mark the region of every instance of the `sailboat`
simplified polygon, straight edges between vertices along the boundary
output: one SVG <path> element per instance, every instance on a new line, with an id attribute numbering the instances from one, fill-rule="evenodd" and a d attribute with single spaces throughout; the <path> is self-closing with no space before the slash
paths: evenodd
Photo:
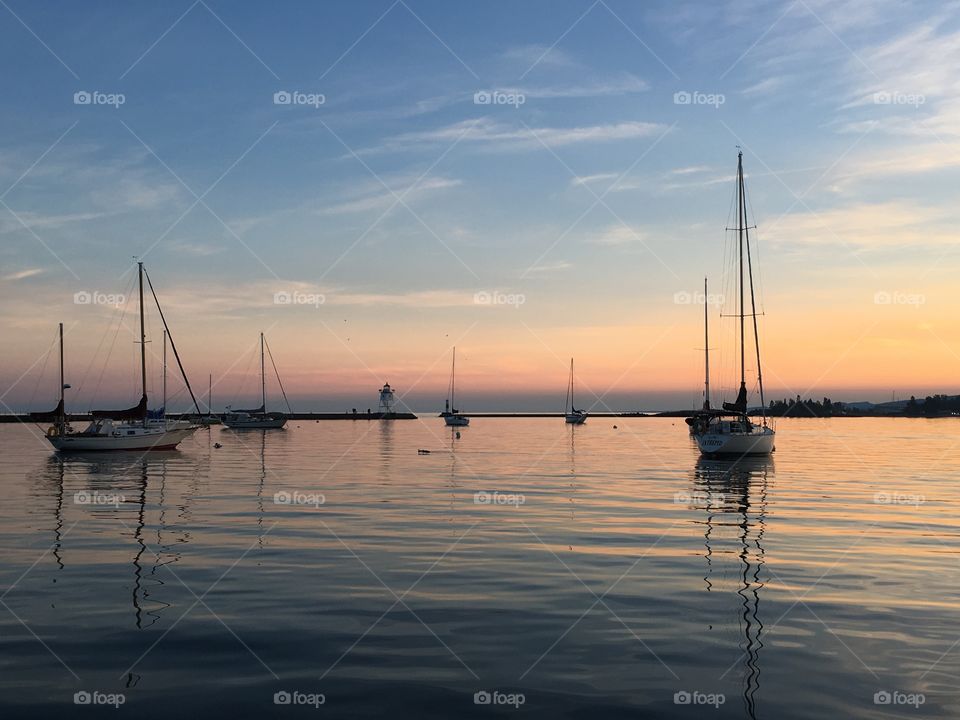
<path id="1" fill-rule="evenodd" d="M 450 384 L 449 389 L 449 395 L 445 403 L 445 409 L 440 416 L 444 418 L 446 426 L 455 427 L 459 427 L 468 426 L 470 421 L 469 417 L 460 414 L 455 405 L 455 366 L 456 348 L 453 346 L 452 357 L 452 367 Z"/>
<path id="2" fill-rule="evenodd" d="M 570 365 L 570 372 L 567 390 L 567 396 L 565 404 L 565 422 L 568 424 L 580 425 L 584 423 L 588 415 L 586 411 L 576 409 L 574 405 L 574 369 L 573 358 L 571 358 Z"/>
<path id="3" fill-rule="evenodd" d="M 266 413 L 266 402 L 264 349 L 265 345 L 264 334 L 260 333 L 262 405 L 258 408 L 249 410 L 233 410 L 228 406 L 228 412 L 224 415 L 223 424 L 230 429 L 278 429 L 283 428 L 287 421 L 287 417 L 282 413 Z M 281 384 L 281 391 L 286 402 L 286 397 Z M 277 372 L 277 379 L 280 384 L 279 376 Z M 273 364 L 273 358 L 271 353 L 271 361 Z M 274 369 L 276 373 L 276 366 L 274 362 Z"/>
<path id="4" fill-rule="evenodd" d="M 710 395 L 709 336 L 708 311 L 709 307 L 708 298 L 708 288 L 707 279 L 705 276 L 704 281 L 704 336 L 705 340 L 704 349 L 704 368 L 705 372 L 704 387 L 704 398 L 701 410 L 695 413 L 690 417 L 686 418 L 686 422 L 689 427 L 690 434 L 693 435 L 699 423 L 704 420 L 709 418 L 711 412 Z"/>
<path id="5" fill-rule="evenodd" d="M 180 422 L 168 423 L 165 418 L 153 421 L 148 417 L 146 379 L 146 339 L 144 319 L 143 284 L 145 273 L 142 261 L 138 263 L 140 323 L 141 379 L 142 395 L 138 405 L 122 410 L 91 411 L 92 420 L 84 431 L 74 431 L 70 425 L 65 412 L 65 390 L 71 388 L 64 380 L 63 324 L 59 323 L 60 379 L 60 396 L 57 408 L 50 413 L 31 413 L 31 420 L 38 421 L 52 420 L 54 424 L 46 432 L 47 439 L 57 451 L 90 451 L 95 452 L 125 450 L 132 451 L 171 450 L 196 430 L 196 425 Z M 148 282 L 184 380 L 196 407 L 196 402 L 181 363 L 151 282 L 147 276 Z"/>
<path id="6" fill-rule="evenodd" d="M 738 313 L 734 316 L 739 318 L 740 386 L 736 399 L 733 403 L 723 402 L 721 410 L 704 410 L 694 420 L 694 436 L 702 453 L 711 456 L 727 456 L 766 455 L 774 451 L 775 431 L 768 426 L 763 390 L 760 351 L 751 258 L 749 243 L 749 228 L 746 223 L 746 201 L 743 174 L 742 150 L 738 154 L 737 181 L 737 221 L 739 289 Z M 748 395 L 746 385 L 745 354 L 745 317 L 751 317 L 752 321 L 762 422 L 757 424 L 748 416 Z M 745 266 L 744 257 L 745 252 L 750 294 L 750 314 L 746 313 L 744 274 Z"/>

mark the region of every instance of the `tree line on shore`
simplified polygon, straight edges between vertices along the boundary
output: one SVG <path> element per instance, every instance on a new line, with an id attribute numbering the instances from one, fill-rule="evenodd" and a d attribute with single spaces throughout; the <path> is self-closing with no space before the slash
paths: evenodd
<path id="1" fill-rule="evenodd" d="M 903 406 L 880 405 L 868 408 L 850 406 L 840 402 L 834 402 L 825 397 L 821 400 L 803 399 L 799 395 L 794 399 L 771 400 L 767 412 L 768 416 L 781 417 L 823 417 L 846 416 L 887 416 L 936 417 L 960 413 L 960 397 L 938 394 L 920 399 L 913 396 Z"/>

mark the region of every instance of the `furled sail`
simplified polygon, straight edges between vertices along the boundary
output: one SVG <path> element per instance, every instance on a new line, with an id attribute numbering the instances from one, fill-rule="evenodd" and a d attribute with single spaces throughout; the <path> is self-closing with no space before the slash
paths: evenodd
<path id="1" fill-rule="evenodd" d="M 745 385 L 741 384 L 739 392 L 735 402 L 731 403 L 723 402 L 723 407 L 725 411 L 739 413 L 746 413 L 747 407 L 747 391 Z"/>
<path id="2" fill-rule="evenodd" d="M 43 412 L 29 413 L 29 420 L 36 422 L 49 422 L 59 420 L 64 415 L 64 403 L 62 398 L 54 410 L 47 412 Z"/>
<path id="3" fill-rule="evenodd" d="M 265 413 L 265 406 L 261 405 L 260 407 L 255 409 L 251 409 L 231 410 L 231 412 L 236 413 L 244 413 L 252 415 Z"/>
<path id="4" fill-rule="evenodd" d="M 105 418 L 113 420 L 139 420 L 147 418 L 147 396 L 143 395 L 138 405 L 128 409 L 120 410 L 95 410 L 90 413 L 93 418 Z"/>

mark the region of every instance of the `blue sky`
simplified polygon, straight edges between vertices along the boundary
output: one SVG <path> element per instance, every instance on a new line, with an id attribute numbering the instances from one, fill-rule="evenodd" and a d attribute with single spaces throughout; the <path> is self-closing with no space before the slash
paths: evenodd
<path id="1" fill-rule="evenodd" d="M 738 143 L 744 149 L 751 203 L 759 228 L 772 394 L 829 392 L 886 398 L 890 391 L 946 390 L 959 339 L 950 311 L 955 244 L 960 19 L 955 4 L 872 2 L 641 3 L 637 2 L 312 2 L 30 3 L 8 0 L 0 10 L 0 52 L 5 66 L 0 141 L 0 329 L 17 347 L 2 367 L 8 402 L 30 402 L 37 373 L 15 382 L 46 351 L 56 321 L 68 323 L 76 364 L 84 369 L 118 321 L 115 308 L 75 305 L 76 291 L 124 292 L 133 256 L 143 256 L 165 297 L 192 373 L 224 376 L 224 395 L 243 394 L 235 367 L 261 330 L 267 328 L 303 403 L 336 407 L 383 376 L 415 388 L 409 402 L 432 408 L 446 385 L 447 353 L 455 339 L 463 347 L 464 397 L 479 406 L 563 389 L 566 357 L 583 357 L 581 373 L 616 406 L 691 404 L 699 391 L 699 315 L 675 296 L 697 289 L 707 273 L 723 292 L 724 243 Z M 323 295 L 323 306 L 277 306 L 276 291 Z M 476 293 L 524 297 L 522 306 L 477 307 Z M 277 92 L 323 95 L 323 104 L 275 104 Z M 878 304 L 876 294 L 923 295 L 923 303 Z M 98 388 L 97 396 L 126 398 L 126 385 Z M 126 343 L 112 360 L 132 378 Z M 76 104 L 75 93 L 100 93 L 91 104 Z M 506 101 L 477 104 L 478 92 Z"/>

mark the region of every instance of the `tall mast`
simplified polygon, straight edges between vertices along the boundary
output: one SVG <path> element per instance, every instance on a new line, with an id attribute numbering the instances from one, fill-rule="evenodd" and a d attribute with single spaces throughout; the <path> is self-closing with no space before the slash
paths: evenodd
<path id="1" fill-rule="evenodd" d="M 451 410 L 456 413 L 455 392 L 455 371 L 456 349 L 454 345 L 453 350 L 452 363 L 451 386 Z"/>
<path id="2" fill-rule="evenodd" d="M 63 332 L 63 322 L 59 323 L 59 337 L 60 383 L 60 417 L 57 422 L 64 426 L 66 416 L 64 403 L 65 399 L 64 361 Z"/>
<path id="3" fill-rule="evenodd" d="M 162 381 L 163 403 L 163 414 L 165 419 L 166 414 L 167 396 L 167 330 L 164 328 L 163 335 L 163 370 Z"/>
<path id="4" fill-rule="evenodd" d="M 574 360 L 575 359 L 571 358 L 570 369 L 570 408 L 572 412 L 574 408 Z"/>
<path id="5" fill-rule="evenodd" d="M 145 398 L 147 393 L 146 386 L 146 363 L 145 346 L 146 342 L 145 337 L 144 305 L 143 298 L 143 265 L 142 261 L 138 261 L 139 295 L 140 319 L 141 368 L 142 392 L 142 397 Z M 146 428 L 147 423 L 147 418 L 145 413 L 143 423 Z"/>
<path id="6" fill-rule="evenodd" d="M 212 374 L 209 374 L 208 379 L 208 416 L 212 415 Z"/>
<path id="7" fill-rule="evenodd" d="M 705 343 L 704 347 L 705 353 L 705 389 L 703 409 L 710 410 L 710 388 L 709 349 L 708 312 L 708 302 L 707 279 L 705 276 L 704 283 L 704 321 Z"/>
<path id="8" fill-rule="evenodd" d="M 261 353 L 261 374 L 262 396 L 262 408 L 265 413 L 265 378 L 264 355 L 264 335 L 261 331 L 260 335 Z"/>
<path id="9" fill-rule="evenodd" d="M 742 149 L 738 154 L 738 222 L 739 254 L 739 308 L 740 330 L 741 388 L 741 392 L 745 392 L 745 328 L 744 319 L 745 315 L 744 296 L 744 250 L 745 216 L 742 159 Z"/>

